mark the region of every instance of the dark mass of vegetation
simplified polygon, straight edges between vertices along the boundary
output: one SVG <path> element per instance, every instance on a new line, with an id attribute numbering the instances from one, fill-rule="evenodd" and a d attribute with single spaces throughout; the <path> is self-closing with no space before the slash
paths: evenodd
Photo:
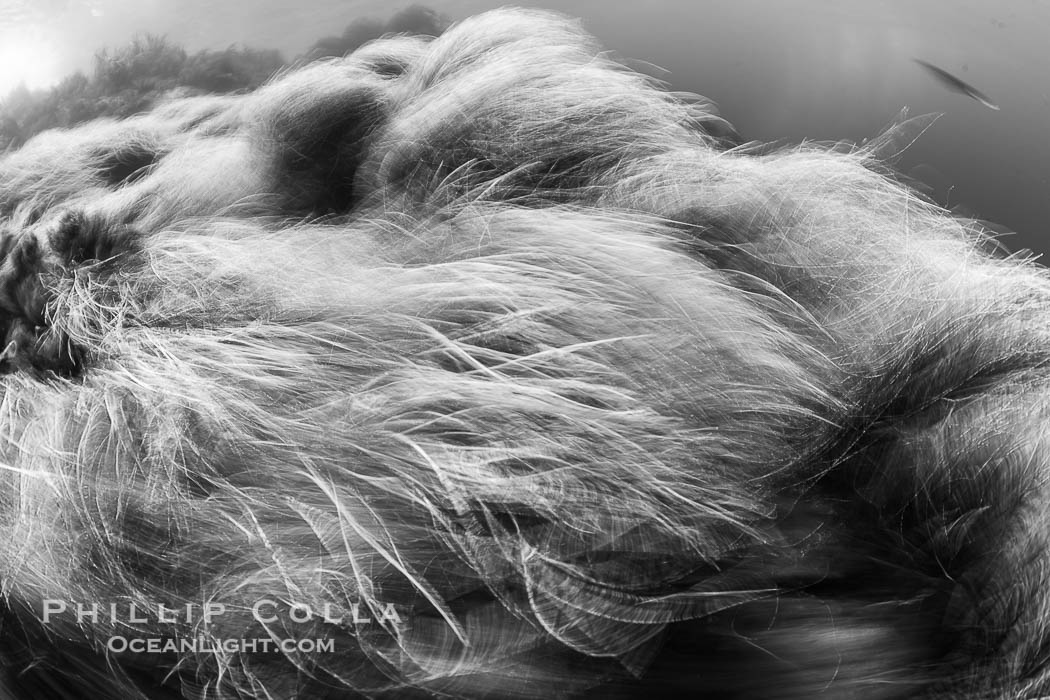
<path id="1" fill-rule="evenodd" d="M 342 56 L 381 36 L 394 33 L 439 35 L 450 22 L 429 8 L 412 6 L 397 12 L 386 22 L 370 18 L 353 20 L 340 35 L 322 38 L 301 55 L 288 60 L 279 51 L 234 45 L 222 50 L 206 50 L 190 53 L 165 37 L 148 34 L 136 37 L 124 47 L 96 51 L 91 75 L 78 71 L 47 90 L 30 90 L 23 83 L 0 101 L 0 148 L 18 147 L 34 135 L 50 128 L 66 128 L 101 117 L 123 118 L 150 109 L 159 99 L 172 94 L 228 94 L 254 90 L 282 68 L 325 57 Z"/>

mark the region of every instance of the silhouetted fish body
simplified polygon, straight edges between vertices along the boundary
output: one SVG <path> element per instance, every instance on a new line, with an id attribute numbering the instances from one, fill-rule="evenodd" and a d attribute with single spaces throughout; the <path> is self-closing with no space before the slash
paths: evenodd
<path id="1" fill-rule="evenodd" d="M 968 96 L 985 106 L 994 110 L 1000 110 L 1000 107 L 991 101 L 989 97 L 972 86 L 950 73 L 938 67 L 920 59 L 912 59 L 917 63 L 926 69 L 946 87 L 954 91 Z"/>

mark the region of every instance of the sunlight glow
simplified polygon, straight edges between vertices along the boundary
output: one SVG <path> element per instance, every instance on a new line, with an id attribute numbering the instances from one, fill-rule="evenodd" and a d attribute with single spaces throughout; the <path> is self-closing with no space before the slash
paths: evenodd
<path id="1" fill-rule="evenodd" d="M 21 32 L 6 32 L 0 36 L 0 97 L 5 96 L 23 81 L 29 89 L 42 89 L 54 85 L 63 77 L 54 48 L 40 32 L 30 31 Z"/>

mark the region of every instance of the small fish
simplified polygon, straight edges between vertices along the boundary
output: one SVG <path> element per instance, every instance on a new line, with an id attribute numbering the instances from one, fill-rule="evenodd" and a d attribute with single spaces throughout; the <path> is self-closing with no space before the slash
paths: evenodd
<path id="1" fill-rule="evenodd" d="M 946 87 L 952 90 L 966 95 L 977 101 L 988 108 L 999 111 L 1000 107 L 991 101 L 986 95 L 967 83 L 948 72 L 925 61 L 915 58 L 914 61 L 926 69 Z"/>

